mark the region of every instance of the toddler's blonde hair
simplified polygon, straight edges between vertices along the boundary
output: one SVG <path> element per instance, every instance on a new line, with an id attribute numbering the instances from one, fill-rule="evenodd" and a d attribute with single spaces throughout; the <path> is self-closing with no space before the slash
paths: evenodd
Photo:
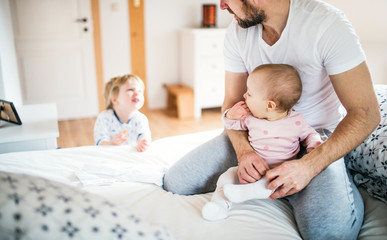
<path id="1" fill-rule="evenodd" d="M 267 72 L 265 87 L 266 85 L 266 97 L 267 99 L 275 102 L 280 110 L 289 110 L 297 103 L 301 96 L 302 90 L 302 84 L 301 79 L 297 70 L 293 67 L 289 65 L 285 64 L 264 64 L 255 68 L 252 73 L 263 70 Z"/>
<path id="2" fill-rule="evenodd" d="M 110 79 L 110 81 L 105 85 L 104 96 L 105 101 L 106 109 L 113 109 L 113 105 L 111 99 L 118 96 L 120 87 L 126 83 L 127 81 L 131 81 L 136 82 L 140 85 L 141 88 L 144 92 L 144 83 L 141 78 L 133 74 L 126 74 L 126 75 L 114 77 Z"/>

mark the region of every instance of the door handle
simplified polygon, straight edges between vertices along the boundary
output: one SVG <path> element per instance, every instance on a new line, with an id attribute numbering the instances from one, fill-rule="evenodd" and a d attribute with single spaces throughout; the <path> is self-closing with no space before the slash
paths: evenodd
<path id="1" fill-rule="evenodd" d="M 81 23 L 86 23 L 87 22 L 87 18 L 79 18 L 75 20 L 76 22 Z"/>

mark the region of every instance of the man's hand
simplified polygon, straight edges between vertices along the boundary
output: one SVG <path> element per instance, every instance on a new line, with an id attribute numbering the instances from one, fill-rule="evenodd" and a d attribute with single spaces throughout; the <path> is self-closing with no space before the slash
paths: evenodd
<path id="1" fill-rule="evenodd" d="M 269 168 L 266 162 L 257 154 L 253 151 L 250 151 L 238 157 L 239 164 L 238 169 L 238 177 L 241 184 L 251 183 L 255 182 L 265 175 L 267 170 L 269 170 Z"/>
<path id="2" fill-rule="evenodd" d="M 276 191 L 268 198 L 272 199 L 281 198 L 291 195 L 300 191 L 305 188 L 316 174 L 315 170 L 308 160 L 301 159 L 288 161 L 283 162 L 282 164 L 266 172 L 266 177 L 269 182 L 268 188 Z"/>
<path id="3" fill-rule="evenodd" d="M 240 101 L 237 103 L 227 112 L 226 117 L 227 118 L 231 120 L 244 120 L 250 112 L 250 111 L 245 102 L 244 101 Z"/>

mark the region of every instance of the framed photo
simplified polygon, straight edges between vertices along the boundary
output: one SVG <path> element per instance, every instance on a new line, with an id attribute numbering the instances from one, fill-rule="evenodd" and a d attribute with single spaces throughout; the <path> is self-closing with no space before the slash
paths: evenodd
<path id="1" fill-rule="evenodd" d="M 13 103 L 3 100 L 0 99 L 0 120 L 6 121 L 9 122 L 16 124 L 21 125 L 22 123 L 19 117 L 15 107 Z"/>

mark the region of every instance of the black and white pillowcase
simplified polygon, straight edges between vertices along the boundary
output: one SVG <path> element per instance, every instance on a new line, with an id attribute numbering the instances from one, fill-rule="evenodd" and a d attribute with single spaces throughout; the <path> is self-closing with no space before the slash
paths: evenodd
<path id="1" fill-rule="evenodd" d="M 75 239 L 79 240 L 100 239 L 134 239 L 138 240 L 145 239 L 173 239 L 170 233 L 163 227 L 150 225 L 125 209 L 121 208 L 101 197 L 71 186 L 37 177 L 19 174 L 0 172 L 0 239 L 29 239 L 33 240 L 37 239 L 41 240 L 46 239 Z"/>
<path id="2" fill-rule="evenodd" d="M 353 176 L 355 184 L 366 189 L 369 194 L 374 197 L 387 203 L 387 85 L 375 85 L 375 89 L 380 107 L 381 116 L 381 120 L 375 131 L 368 137 L 355 149 L 346 156 L 345 155 L 345 160 L 347 167 L 351 172 Z"/>

